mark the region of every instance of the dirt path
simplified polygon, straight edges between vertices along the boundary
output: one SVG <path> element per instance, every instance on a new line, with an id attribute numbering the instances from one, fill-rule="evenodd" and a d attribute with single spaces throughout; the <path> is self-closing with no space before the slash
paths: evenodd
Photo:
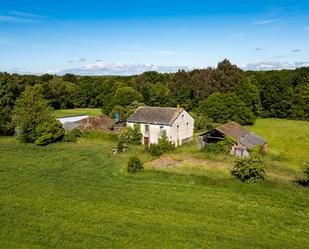
<path id="1" fill-rule="evenodd" d="M 170 155 L 166 155 L 157 159 L 150 162 L 149 161 L 149 166 L 155 168 L 161 168 L 176 167 L 180 167 L 188 165 L 204 166 L 217 168 L 220 169 L 231 169 L 232 165 L 228 162 L 216 161 L 202 159 L 198 159 L 193 157 L 187 156 L 183 156 L 176 158 L 174 158 Z"/>
<path id="2" fill-rule="evenodd" d="M 218 161 L 213 160 L 201 159 L 186 155 L 165 155 L 155 160 L 151 161 L 147 163 L 149 167 L 157 169 L 161 169 L 165 168 L 174 167 L 197 166 L 203 168 L 203 167 L 208 168 L 214 168 L 222 170 L 226 170 L 230 171 L 234 165 L 230 162 Z M 294 174 L 289 174 L 282 172 L 276 172 L 275 170 L 271 170 L 266 172 L 266 175 L 272 178 L 275 178 L 286 181 L 292 181 L 296 178 Z"/>

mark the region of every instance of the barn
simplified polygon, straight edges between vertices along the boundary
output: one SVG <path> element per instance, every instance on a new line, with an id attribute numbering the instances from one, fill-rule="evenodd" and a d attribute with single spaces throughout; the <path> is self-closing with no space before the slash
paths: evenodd
<path id="1" fill-rule="evenodd" d="M 230 154 L 235 156 L 242 157 L 250 157 L 250 149 L 253 149 L 254 147 L 261 146 L 263 152 L 266 153 L 268 152 L 268 145 L 267 141 L 263 138 L 253 133 L 236 123 L 230 122 L 231 123 L 224 124 L 215 129 L 209 131 L 200 135 L 198 145 L 200 149 L 204 148 L 207 144 L 212 143 L 216 143 L 225 139 L 228 137 L 232 138 L 235 142 L 231 149 Z"/>
<path id="2" fill-rule="evenodd" d="M 139 107 L 127 120 L 127 126 L 133 128 L 136 123 L 140 125 L 143 138 L 142 143 L 147 147 L 151 144 L 156 144 L 164 131 L 165 131 L 168 138 L 170 142 L 171 142 L 176 146 L 182 145 L 182 144 L 193 140 L 194 130 L 194 120 L 192 116 L 182 108 L 160 107 Z"/>

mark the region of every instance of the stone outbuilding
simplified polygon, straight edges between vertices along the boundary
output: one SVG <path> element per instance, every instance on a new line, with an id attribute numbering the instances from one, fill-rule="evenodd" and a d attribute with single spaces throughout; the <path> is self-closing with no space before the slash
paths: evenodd
<path id="1" fill-rule="evenodd" d="M 267 154 L 268 150 L 268 142 L 263 138 L 246 129 L 238 124 L 233 122 L 231 122 L 220 126 L 217 128 L 204 133 L 199 136 L 198 143 L 199 149 L 202 149 L 210 143 L 216 143 L 223 140 L 227 138 L 232 138 L 235 142 L 231 149 L 230 154 L 235 156 L 242 157 L 250 157 L 250 149 L 253 149 L 254 147 L 261 146 L 262 152 Z"/>

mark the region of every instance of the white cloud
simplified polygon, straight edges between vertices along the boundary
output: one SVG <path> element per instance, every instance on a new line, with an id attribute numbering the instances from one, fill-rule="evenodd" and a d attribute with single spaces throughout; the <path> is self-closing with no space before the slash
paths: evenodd
<path id="1" fill-rule="evenodd" d="M 307 67 L 309 66 L 309 62 L 297 62 L 291 63 L 287 62 L 271 61 L 262 61 L 264 62 L 254 63 L 250 63 L 243 65 L 239 66 L 244 70 L 262 71 L 273 70 L 292 69 L 298 68 L 301 67 Z"/>
<path id="2" fill-rule="evenodd" d="M 8 13 L 10 14 L 4 14 L 0 15 L 0 22 L 7 22 L 22 23 L 26 23 L 39 22 L 46 18 L 45 16 L 37 15 L 31 13 L 15 11 L 12 11 Z"/>
<path id="3" fill-rule="evenodd" d="M 280 20 L 274 19 L 266 19 L 268 20 L 263 20 L 252 23 L 255 25 L 265 25 L 275 23 L 276 23 Z"/>
<path id="4" fill-rule="evenodd" d="M 171 72 L 176 72 L 180 69 L 189 70 L 189 68 L 185 66 L 176 66 L 164 65 L 142 64 L 132 64 L 114 63 L 110 63 L 98 62 L 93 64 L 89 64 L 83 67 L 65 70 L 58 74 L 72 73 L 78 75 L 133 75 L 140 74 L 146 71 L 156 71 L 164 73 Z"/>
<path id="5" fill-rule="evenodd" d="M 27 18 L 36 19 L 43 19 L 47 17 L 40 15 L 38 15 L 26 12 L 14 11 L 13 11 L 9 12 L 9 13 L 14 16 Z"/>

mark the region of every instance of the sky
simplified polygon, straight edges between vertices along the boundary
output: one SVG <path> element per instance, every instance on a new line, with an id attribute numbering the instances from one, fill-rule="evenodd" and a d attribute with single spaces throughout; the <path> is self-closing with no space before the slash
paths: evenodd
<path id="1" fill-rule="evenodd" d="M 120 0 L 84 0 L 0 0 L 0 71 L 34 74 L 52 73 L 57 74 L 72 73 L 82 75 L 130 75 L 152 70 L 163 72 L 172 72 L 182 69 L 189 70 L 197 68 L 215 67 L 218 62 L 226 58 L 245 70 L 261 70 L 293 68 L 309 65 L 309 0 L 236 0 L 232 1 L 196 0 L 151 0 L 147 1 L 133 0 L 128 1 Z"/>

